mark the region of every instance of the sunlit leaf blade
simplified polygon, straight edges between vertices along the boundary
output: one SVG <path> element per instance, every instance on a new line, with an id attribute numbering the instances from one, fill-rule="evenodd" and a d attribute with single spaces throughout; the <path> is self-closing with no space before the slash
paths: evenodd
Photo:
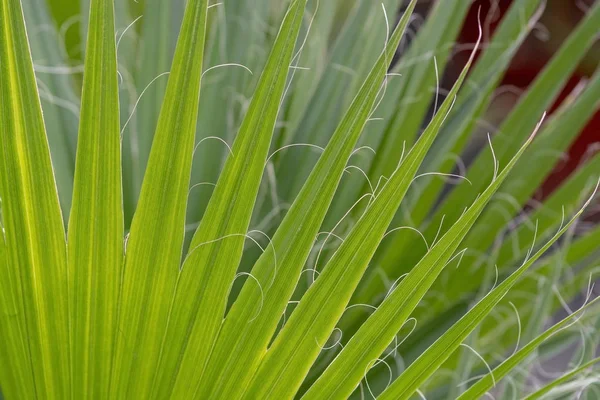
<path id="1" fill-rule="evenodd" d="M 348 302 L 395 213 L 428 149 L 440 128 L 466 75 L 471 59 L 451 91 L 449 97 L 442 105 L 439 111 L 421 137 L 379 193 L 373 196 L 372 201 L 365 213 L 326 266 L 316 281 L 305 294 L 289 320 L 273 343 L 262 362 L 246 394 L 246 398 L 260 398 L 272 396 L 276 398 L 289 398 L 293 396 L 301 384 L 304 377 L 320 352 L 322 344 L 326 341 L 343 313 Z"/>
<path id="2" fill-rule="evenodd" d="M 137 29 L 141 19 L 132 19 L 131 15 L 132 9 L 141 3 L 121 0 L 114 0 L 114 21 L 118 70 L 120 117 L 121 124 L 123 128 L 122 137 L 122 159 L 123 205 L 126 231 L 129 227 L 133 214 L 135 203 L 139 194 L 142 177 L 138 175 L 138 181 L 134 182 L 132 178 L 133 157 L 137 157 L 137 148 L 131 146 L 137 132 L 137 126 L 136 113 L 132 113 L 138 98 L 135 86 L 134 78 L 137 74 L 139 39 Z M 90 0 L 49 0 L 58 1 L 63 5 L 64 9 L 73 10 L 75 3 L 79 2 L 81 7 L 80 21 L 74 18 L 68 23 L 80 22 L 75 25 L 81 29 L 82 38 L 80 45 L 82 58 L 85 58 L 86 39 L 89 22 Z M 70 29 L 75 32 L 75 26 Z M 62 27 L 62 33 L 66 28 Z"/>
<path id="3" fill-rule="evenodd" d="M 80 14 L 76 16 L 80 18 L 77 25 L 80 31 L 80 51 L 76 54 L 84 57 L 87 44 L 87 37 L 90 20 L 90 12 L 91 0 L 46 0 L 52 2 L 60 2 L 63 7 L 67 9 L 72 9 L 76 7 L 74 3 L 79 3 Z M 130 15 L 130 2 L 119 0 L 115 0 L 115 27 L 122 32 L 132 21 Z M 131 59 L 134 54 L 126 54 L 125 57 Z"/>
<path id="4" fill-rule="evenodd" d="M 560 388 L 560 386 L 570 381 L 574 378 L 578 377 L 583 372 L 591 368 L 596 364 L 600 362 L 600 357 L 592 360 L 574 369 L 568 373 L 561 377 L 549 383 L 535 392 L 527 396 L 524 400 L 535 400 L 545 398 L 545 395 L 556 389 Z"/>
<path id="5" fill-rule="evenodd" d="M 75 159 L 75 150 L 78 122 L 78 105 L 79 99 L 74 94 L 72 76 L 62 71 L 78 71 L 69 65 L 66 52 L 63 46 L 62 39 L 57 29 L 55 29 L 47 5 L 43 2 L 32 0 L 23 0 L 22 5 L 28 33 L 28 37 L 36 73 L 39 94 L 43 109 L 44 118 L 61 208 L 64 219 L 68 218 L 71 205 Z"/>
<path id="6" fill-rule="evenodd" d="M 400 59 L 393 67 L 386 89 L 386 100 L 380 104 L 359 144 L 374 149 L 371 157 L 358 156 L 354 158 L 352 164 L 368 173 L 372 182 L 378 179 L 382 170 L 388 170 L 383 174 L 388 176 L 398 163 L 398 155 L 393 149 L 414 143 L 417 128 L 422 128 L 426 123 L 424 117 L 430 105 L 437 82 L 435 68 L 437 63 L 438 75 L 442 73 L 446 64 L 451 58 L 451 45 L 459 31 L 459 27 L 469 8 L 467 3 L 454 0 L 433 3 L 427 18 L 416 37 L 406 41 L 398 55 Z M 325 224 L 325 228 L 330 229 L 347 211 L 361 194 L 370 191 L 370 185 L 358 169 L 354 168 L 341 186 Z M 445 125 L 438 137 L 448 137 L 444 133 L 450 128 Z M 359 206 L 353 214 L 358 215 L 362 210 Z M 391 241 L 384 242 L 378 253 Z M 406 201 L 410 195 L 412 190 L 408 191 Z M 418 25 L 416 17 L 413 25 Z M 459 103 L 460 93 L 455 108 Z"/>
<path id="7" fill-rule="evenodd" d="M 380 57 L 332 138 L 300 194 L 287 214 L 267 249 L 257 262 L 251 272 L 253 279 L 248 281 L 227 316 L 212 354 L 208 367 L 209 373 L 200 389 L 199 396 L 205 398 L 218 395 L 228 398 L 236 398 L 242 393 L 254 370 L 264 355 L 281 316 L 292 294 L 301 271 L 313 245 L 314 239 L 329 207 L 348 160 L 375 104 L 390 62 L 408 23 L 416 2 L 413 0 L 403 16 L 397 28 L 391 37 L 386 50 Z"/>
<path id="8" fill-rule="evenodd" d="M 429 251 L 413 269 L 373 313 L 350 340 L 338 356 L 307 393 L 306 398 L 321 398 L 337 392 L 345 382 L 349 394 L 356 388 L 365 374 L 387 347 L 444 268 L 451 260 L 461 241 L 476 221 L 478 217 L 532 140 L 531 137 L 503 170 L 473 204 L 435 245 Z"/>
<path id="9" fill-rule="evenodd" d="M 517 143 L 530 132 L 535 120 L 536 116 L 548 108 L 564 83 L 568 79 L 574 68 L 571 64 L 574 58 L 578 60 L 585 55 L 587 48 L 591 45 L 590 32 L 595 30 L 600 14 L 596 5 L 571 35 L 513 110 L 501 127 L 498 134 L 492 142 L 498 161 L 502 164 L 516 149 Z M 493 159 L 489 151 L 480 153 L 466 175 L 473 185 L 462 184 L 453 191 L 436 210 L 433 218 L 427 223 L 424 235 L 429 240 L 436 236 L 443 217 L 442 233 L 458 218 L 460 212 L 456 206 L 473 199 L 493 173 Z M 404 235 L 398 237 L 389 244 L 388 253 L 382 261 L 383 267 L 392 280 L 411 269 L 424 250 L 417 240 L 421 240 L 418 236 Z M 380 292 L 381 285 L 376 280 L 358 301 L 369 301 Z M 593 91 L 589 91 L 589 99 L 580 103 L 585 108 L 593 108 Z M 550 167 L 546 162 L 534 167 L 541 171 Z M 554 136 L 561 140 L 561 133 L 559 129 Z M 403 263 L 396 262 L 399 257 L 403 258 Z M 579 118 L 575 112 L 570 113 L 575 118 Z M 510 134 L 510 140 L 504 139 Z M 527 168 L 526 163 L 522 163 L 523 167 Z M 541 179 L 536 175 L 534 179 Z M 532 183 L 531 188 L 537 186 Z M 472 281 L 478 282 L 479 278 Z"/>
<path id="10" fill-rule="evenodd" d="M 160 398 L 169 394 L 172 388 L 174 398 L 199 398 L 198 387 L 203 380 L 208 360 L 224 316 L 228 293 L 241 258 L 245 239 L 268 153 L 281 101 L 284 94 L 289 69 L 303 16 L 306 0 L 292 0 L 284 18 L 278 35 L 245 117 L 202 220 L 192 240 L 188 254 L 183 265 L 169 317 L 169 323 L 164 338 L 164 347 L 158 367 L 154 389 Z M 190 332 L 185 337 L 179 332 Z"/>
<path id="11" fill-rule="evenodd" d="M 14 287 L 11 279 L 5 244 L 3 238 L 0 242 L 0 282 L 3 282 L 3 290 L 0 290 L 0 335 L 2 339 L 0 343 L 0 378 L 2 394 L 9 398 L 30 398 L 35 396 L 33 378 L 26 342 L 26 335 L 20 324 L 21 322 L 18 316 L 18 307 L 16 303 L 17 295 L 14 291 Z"/>
<path id="12" fill-rule="evenodd" d="M 576 317 L 581 316 L 584 311 L 594 306 L 600 299 L 600 297 L 564 318 L 559 322 L 547 329 L 541 334 L 510 356 L 491 372 L 487 374 L 470 387 L 457 398 L 457 400 L 465 400 L 478 398 L 493 388 L 503 378 L 516 368 L 519 364 L 523 362 L 538 349 L 541 344 L 551 337 L 557 334 L 558 332 L 567 328 L 576 322 Z"/>
<path id="13" fill-rule="evenodd" d="M 69 398 L 69 341 L 67 303 L 66 241 L 42 115 L 20 2 L 7 0 L 1 0 L 0 5 L 0 74 L 2 81 L 0 88 L 0 196 L 2 200 L 2 218 L 4 226 L 11 291 L 22 338 L 27 341 L 26 361 L 30 366 L 23 371 L 31 370 L 34 382 L 29 381 L 22 391 L 43 398 Z"/>
<path id="14" fill-rule="evenodd" d="M 122 271 L 123 251 L 123 220 L 121 178 L 121 153 L 117 67 L 114 35 L 105 33 L 114 31 L 113 0 L 92 0 L 85 66 L 73 199 L 68 231 L 68 257 L 71 341 L 72 360 L 73 366 L 72 395 L 79 399 L 88 396 L 107 396 L 114 344 L 113 335 L 116 329 L 117 303 Z"/>
<path id="15" fill-rule="evenodd" d="M 451 327 L 413 363 L 409 366 L 391 386 L 385 390 L 379 398 L 380 400 L 409 399 L 427 379 L 436 372 L 443 363 L 461 344 L 479 323 L 486 317 L 531 266 L 558 240 L 581 215 L 586 206 L 589 205 L 589 200 L 581 210 L 533 255 L 526 260 L 523 265 L 489 293 L 455 324 Z"/>
<path id="16" fill-rule="evenodd" d="M 117 340 L 112 372 L 110 397 L 132 396 L 147 398 L 154 379 L 155 365 L 158 360 L 170 305 L 168 300 L 173 296 L 179 270 L 184 233 L 185 211 L 190 173 L 199 96 L 207 13 L 207 0 L 192 0 L 187 3 L 184 20 L 166 90 L 166 100 L 162 107 L 138 206 L 126 244 L 125 268 L 120 296 L 118 326 L 115 335 Z"/>

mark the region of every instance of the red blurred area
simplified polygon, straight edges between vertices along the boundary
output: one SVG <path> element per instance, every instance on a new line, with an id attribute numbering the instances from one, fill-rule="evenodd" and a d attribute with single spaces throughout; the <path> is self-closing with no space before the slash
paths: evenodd
<path id="1" fill-rule="evenodd" d="M 515 57 L 501 84 L 526 89 L 534 79 L 571 31 L 584 16 L 585 8 L 592 2 L 581 0 L 547 0 L 546 8 L 535 32 L 525 41 Z M 539 193 L 542 198 L 548 195 L 567 177 L 576 169 L 584 157 L 589 157 L 600 143 L 600 109 L 584 129 L 568 151 L 567 157 L 555 169 L 540 189 Z M 459 40 L 463 43 L 475 43 L 479 34 L 478 23 L 478 12 L 482 17 L 482 22 L 487 22 L 491 34 L 504 14 L 511 4 L 512 0 L 475 0 L 469 13 Z M 566 85 L 558 99 L 550 111 L 551 114 L 577 85 L 581 80 L 591 76 L 597 67 L 600 56 L 600 50 L 597 43 L 593 48 Z"/>

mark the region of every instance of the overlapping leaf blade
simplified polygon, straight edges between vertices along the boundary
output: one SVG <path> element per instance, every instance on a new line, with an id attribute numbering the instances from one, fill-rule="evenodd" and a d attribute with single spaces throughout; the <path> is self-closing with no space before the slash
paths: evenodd
<path id="1" fill-rule="evenodd" d="M 357 386 L 364 375 L 393 339 L 438 276 L 449 262 L 466 234 L 476 221 L 485 206 L 502 183 L 532 140 L 532 137 L 521 149 L 498 176 L 473 204 L 437 243 L 429 251 L 411 272 L 406 276 L 361 327 L 307 394 L 305 398 L 322 398 L 337 392 L 342 385 L 346 383 L 351 391 Z"/>
<path id="2" fill-rule="evenodd" d="M 126 244 L 126 255 L 120 299 L 116 344 L 111 383 L 111 396 L 134 396 L 147 397 L 154 382 L 155 366 L 159 357 L 162 341 L 162 333 L 166 326 L 170 304 L 168 300 L 173 296 L 179 271 L 184 234 L 185 210 L 190 174 L 199 96 L 208 5 L 206 0 L 190 0 L 187 5 L 183 24 L 166 90 L 166 99 L 162 107 L 138 205 Z"/>
<path id="3" fill-rule="evenodd" d="M 327 66 L 319 78 L 318 84 L 303 115 L 286 128 L 285 135 L 280 144 L 304 143 L 325 147 L 330 135 L 341 120 L 342 114 L 369 72 L 371 60 L 378 56 L 381 47 L 371 45 L 375 42 L 383 46 L 387 40 L 386 21 L 382 18 L 386 16 L 377 2 L 363 1 L 356 3 L 350 17 L 346 22 L 331 51 Z M 278 193 L 284 201 L 291 202 L 298 194 L 318 157 L 309 149 L 289 149 L 277 155 L 280 159 L 277 163 L 277 176 L 287 178 L 278 180 Z M 401 2 L 397 0 L 386 0 L 382 3 L 387 11 L 394 8 Z"/>
<path id="4" fill-rule="evenodd" d="M 306 374 L 320 352 L 320 345 L 326 341 L 342 314 L 349 300 L 396 211 L 429 147 L 443 122 L 462 83 L 472 60 L 470 60 L 450 93 L 449 97 L 442 105 L 438 113 L 415 146 L 401 163 L 380 192 L 374 198 L 363 216 L 334 255 L 316 281 L 305 294 L 289 320 L 273 343 L 260 366 L 246 395 L 247 398 L 259 398 L 269 396 L 280 398 L 291 398 L 302 382 L 302 377 Z"/>
<path id="5" fill-rule="evenodd" d="M 600 298 L 598 298 L 575 312 L 569 315 L 543 332 L 509 357 L 493 370 L 480 379 L 467 390 L 460 395 L 456 400 L 466 400 L 480 397 L 490 390 L 503 378 L 535 352 L 539 347 L 543 343 L 551 337 L 576 322 L 576 317 L 581 316 L 584 311 L 594 306 Z"/>
<path id="6" fill-rule="evenodd" d="M 367 157 L 356 157 L 353 161 L 353 165 L 367 172 L 372 182 L 380 178 L 381 174 L 389 175 L 398 161 L 398 155 L 390 150 L 404 145 L 411 146 L 421 127 L 426 124 L 425 116 L 432 100 L 432 95 L 437 89 L 436 62 L 439 76 L 452 56 L 451 47 L 458 34 L 460 25 L 468 10 L 467 3 L 451 0 L 435 3 L 419 33 L 399 55 L 400 59 L 393 68 L 394 75 L 390 75 L 386 91 L 386 100 L 379 106 L 372 122 L 361 139 L 360 145 L 374 149 L 374 154 Z M 326 223 L 327 229 L 334 224 L 342 217 L 361 194 L 370 191 L 370 184 L 361 173 L 354 173 L 347 178 L 337 196 Z M 442 129 L 441 137 L 447 137 L 445 133 L 451 128 L 445 125 Z M 454 107 L 460 104 L 461 93 Z M 384 242 L 378 252 L 388 245 Z M 410 196 L 412 189 L 407 194 L 407 201 Z M 354 214 L 361 212 L 359 207 Z M 351 172 L 359 172 L 356 168 Z"/>
<path id="7" fill-rule="evenodd" d="M 228 159 L 221 174 L 203 218 L 191 242 L 190 249 L 183 265 L 169 317 L 169 323 L 164 338 L 164 347 L 158 367 L 154 389 L 159 397 L 166 396 L 172 389 L 174 398 L 198 398 L 197 390 L 204 377 L 206 366 L 224 315 L 229 290 L 241 258 L 245 239 L 268 153 L 274 128 L 287 81 L 288 72 L 303 17 L 306 0 L 293 0 L 289 6 L 273 48 Z M 190 332 L 185 337 L 180 332 Z"/>
<path id="8" fill-rule="evenodd" d="M 396 93 L 399 103 L 406 101 L 407 107 L 394 108 L 394 102 L 390 103 L 386 115 L 390 122 L 386 128 L 385 134 L 378 143 L 373 143 L 378 155 L 373 160 L 368 172 L 371 179 L 377 179 L 382 175 L 387 176 L 394 170 L 398 158 L 394 155 L 393 148 L 401 147 L 405 140 L 408 146 L 414 142 L 422 125 L 434 94 L 438 90 L 436 77 L 444 68 L 449 59 L 450 52 L 458 34 L 462 23 L 469 9 L 469 4 L 459 0 L 436 2 L 430 19 L 425 25 L 406 55 L 405 59 L 399 62 L 409 64 L 418 62 L 407 69 L 407 76 L 403 76 L 401 90 Z"/>
<path id="9" fill-rule="evenodd" d="M 477 121 L 487 108 L 493 97 L 494 91 L 512 58 L 538 19 L 540 0 L 528 0 L 513 3 L 502 19 L 492 38 L 480 55 L 468 79 L 465 89 L 458 98 L 455 110 L 449 117 L 447 125 L 443 127 L 440 139 L 432 147 L 424 163 L 423 172 L 451 173 L 457 161 L 451 155 L 460 155 L 470 138 Z M 444 180 L 434 176 L 422 178 L 430 180 L 424 189 L 409 191 L 410 203 L 408 207 L 411 222 L 419 226 L 428 215 L 444 187 Z M 386 256 L 390 259 L 398 257 L 404 248 L 400 238 L 389 243 Z"/>
<path id="10" fill-rule="evenodd" d="M 407 399 L 414 394 L 421 384 L 425 382 L 460 345 L 473 330 L 490 312 L 502 299 L 528 269 L 562 236 L 583 212 L 585 206 L 589 205 L 589 200 L 570 222 L 560 229 L 558 233 L 545 244 L 533 255 L 525 261 L 521 267 L 490 292 L 456 323 L 450 328 L 413 363 L 404 371 L 401 375 L 379 398 L 383 400 L 400 399 Z"/>
<path id="11" fill-rule="evenodd" d="M 503 19 L 490 42 L 482 52 L 469 76 L 464 90 L 460 93 L 453 111 L 442 129 L 439 140 L 434 143 L 424 162 L 422 173 L 430 172 L 451 173 L 456 161 L 449 154 L 460 154 L 467 142 L 477 119 L 482 115 L 493 96 L 493 91 L 518 47 L 534 24 L 529 22 L 541 0 L 530 0 L 526 2 L 515 2 Z M 425 176 L 420 179 L 420 186 L 429 179 L 425 189 L 418 190 L 415 186 L 408 192 L 405 208 L 410 216 L 410 222 L 417 229 L 430 212 L 444 186 L 444 180 L 437 176 L 429 177 Z M 396 235 L 391 237 L 384 243 L 377 256 L 384 271 L 392 277 L 398 277 L 402 272 L 396 271 L 397 261 L 407 249 L 407 242 L 414 243 L 412 236 Z M 369 302 L 386 289 L 371 275 L 355 297 L 356 302 Z M 417 247 L 411 246 L 412 250 L 419 251 Z"/>
<path id="12" fill-rule="evenodd" d="M 226 318 L 208 368 L 210 372 L 201 388 L 200 397 L 220 396 L 235 398 L 242 392 L 264 354 L 285 308 L 312 247 L 314 239 L 325 216 L 349 158 L 375 103 L 389 64 L 408 23 L 416 2 L 413 0 L 403 16 L 386 49 L 379 58 L 362 88 L 334 134 L 328 146 L 292 207 L 284 219 L 267 250 L 258 260 L 251 273 L 254 279 L 247 283 Z"/>

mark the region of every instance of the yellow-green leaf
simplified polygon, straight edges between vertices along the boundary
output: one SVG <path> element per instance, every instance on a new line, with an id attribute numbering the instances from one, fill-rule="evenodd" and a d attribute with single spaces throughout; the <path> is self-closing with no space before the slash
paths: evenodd
<path id="1" fill-rule="evenodd" d="M 9 283 L 16 308 L 16 320 L 27 347 L 24 359 L 17 362 L 29 363 L 21 373 L 30 370 L 32 374 L 18 391 L 26 398 L 69 398 L 69 332 L 67 296 L 66 245 L 65 235 L 40 104 L 24 23 L 20 1 L 0 0 L 0 7 L 0 143 L 0 196 L 2 200 L 2 217 L 6 238 Z M 10 368 L 8 364 L 3 364 L 0 368 Z"/>
<path id="2" fill-rule="evenodd" d="M 209 372 L 201 387 L 201 396 L 208 397 L 220 395 L 229 398 L 236 398 L 243 392 L 264 354 L 297 283 L 298 279 L 312 248 L 314 240 L 328 210 L 345 168 L 375 104 L 390 63 L 411 17 L 416 1 L 412 0 L 386 47 L 374 65 L 371 72 L 334 134 L 323 154 L 266 250 L 258 260 L 251 272 L 254 279 L 248 280 L 239 296 L 226 317 L 208 367 Z"/>
<path id="3" fill-rule="evenodd" d="M 162 107 L 138 205 L 126 245 L 125 267 L 120 297 L 118 325 L 115 335 L 117 340 L 111 380 L 111 397 L 131 397 L 148 398 L 155 378 L 156 366 L 161 352 L 162 334 L 166 326 L 170 304 L 168 300 L 173 296 L 179 271 L 184 234 L 185 212 L 190 174 L 199 97 L 208 4 L 206 0 L 190 0 L 187 4 L 184 20 L 167 86 L 165 100 Z"/>
<path id="4" fill-rule="evenodd" d="M 292 0 L 283 21 L 276 40 L 245 117 L 202 220 L 192 240 L 189 252 L 183 266 L 169 319 L 169 325 L 164 338 L 164 352 L 157 368 L 158 376 L 154 387 L 160 397 L 167 396 L 172 386 L 174 398 L 201 398 L 198 388 L 204 377 L 205 370 L 224 315 L 228 294 L 241 258 L 245 239 L 268 153 L 287 78 L 303 16 L 306 0 Z"/>
<path id="5" fill-rule="evenodd" d="M 123 220 L 121 174 L 121 152 L 117 74 L 117 64 L 115 48 L 113 0 L 91 0 L 90 18 L 86 56 L 72 208 L 68 228 L 68 255 L 71 344 L 73 371 L 72 394 L 76 399 L 91 396 L 106 397 L 108 392 L 116 326 L 118 291 L 121 283 L 123 252 Z"/>

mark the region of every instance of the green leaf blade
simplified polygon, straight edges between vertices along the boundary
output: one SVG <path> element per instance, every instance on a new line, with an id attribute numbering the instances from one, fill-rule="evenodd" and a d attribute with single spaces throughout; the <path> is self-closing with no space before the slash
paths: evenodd
<path id="1" fill-rule="evenodd" d="M 75 156 L 78 122 L 79 100 L 73 89 L 73 80 L 71 75 L 58 74 L 54 71 L 64 68 L 70 68 L 68 61 L 68 56 L 60 43 L 61 37 L 58 30 L 54 28 L 52 19 L 47 5 L 42 2 L 31 0 L 22 0 L 23 11 L 28 31 L 28 37 L 38 83 L 38 89 L 42 106 L 44 118 L 56 183 L 63 216 L 67 220 L 70 211 L 73 187 Z"/>
<path id="2" fill-rule="evenodd" d="M 0 241 L 0 282 L 6 284 L 0 292 L 0 334 L 3 339 L 0 343 L 0 381 L 2 392 L 7 398 L 29 398 L 35 396 L 33 378 L 26 341 L 26 334 L 23 329 L 18 314 L 17 294 L 12 281 L 10 266 L 8 262 L 5 242 L 3 237 Z"/>
<path id="3" fill-rule="evenodd" d="M 289 69 L 303 16 L 306 0 L 293 0 L 290 4 L 281 26 L 279 33 L 243 122 L 201 222 L 192 240 L 188 254 L 183 265 L 164 337 L 164 349 L 157 371 L 157 377 L 154 388 L 159 398 L 170 394 L 175 398 L 199 398 L 198 387 L 203 380 L 208 360 L 224 315 L 229 290 L 242 255 L 243 247 L 260 183 L 279 109 L 285 89 Z M 190 332 L 185 337 L 179 332 Z"/>
<path id="4" fill-rule="evenodd" d="M 292 295 L 301 271 L 309 254 L 316 236 L 330 204 L 347 162 L 371 113 L 389 64 L 411 17 L 416 1 L 412 0 L 391 38 L 386 49 L 379 58 L 362 88 L 337 129 L 310 177 L 283 221 L 269 246 L 251 271 L 252 280 L 248 281 L 226 317 L 208 367 L 209 374 L 201 388 L 206 392 L 200 392 L 201 397 L 221 396 L 234 399 L 241 394 L 265 352 L 289 299 Z M 262 305 L 257 312 L 257 304 Z"/>
<path id="5" fill-rule="evenodd" d="M 437 243 L 429 251 L 415 267 L 373 313 L 350 340 L 339 355 L 306 394 L 306 399 L 321 398 L 337 392 L 344 383 L 350 394 L 359 384 L 366 371 L 372 367 L 371 363 L 379 357 L 405 323 L 412 312 L 448 263 L 468 231 L 473 225 L 484 208 L 530 143 L 531 137 L 511 161 L 473 204 Z"/>
<path id="6" fill-rule="evenodd" d="M 494 91 L 513 55 L 520 44 L 534 25 L 526 22 L 523 27 L 522 21 L 528 21 L 534 13 L 541 0 L 529 0 L 525 2 L 514 2 L 497 29 L 489 45 L 483 50 L 467 80 L 464 90 L 459 94 L 455 108 L 444 125 L 437 141 L 433 145 L 424 162 L 422 172 L 432 172 L 451 173 L 457 161 L 448 154 L 460 155 L 469 140 L 475 122 L 479 119 L 492 99 Z M 413 226 L 419 229 L 429 214 L 446 182 L 437 176 L 420 178 L 430 180 L 424 189 L 408 191 L 406 208 Z M 415 250 L 413 236 L 400 235 L 389 239 L 380 252 L 379 258 L 383 270 L 393 279 L 407 271 L 397 269 L 397 260 L 406 255 L 407 249 Z M 355 297 L 356 302 L 370 302 L 386 288 L 378 281 L 371 279 L 358 293 Z"/>
<path id="7" fill-rule="evenodd" d="M 17 307 L 17 317 L 27 345 L 26 361 L 33 376 L 27 387 L 21 390 L 40 397 L 68 398 L 70 378 L 66 259 L 66 243 L 62 217 L 52 170 L 50 155 L 26 32 L 20 2 L 1 0 L 0 5 L 0 73 L 2 80 L 0 87 L 0 157 L 2 165 L 0 169 L 0 195 L 2 199 L 2 216 L 5 232 L 9 273 L 13 287 L 13 299 Z"/>
<path id="8" fill-rule="evenodd" d="M 81 113 L 72 208 L 68 232 L 68 256 L 71 341 L 73 370 L 72 395 L 80 399 L 87 395 L 106 396 L 109 384 L 114 342 L 112 336 L 116 328 L 117 303 L 122 271 L 123 251 L 123 204 L 121 190 L 121 151 L 116 51 L 114 35 L 106 33 L 114 32 L 114 21 L 113 0 L 91 0 L 90 19 L 84 76 Z"/>
<path id="9" fill-rule="evenodd" d="M 321 350 L 320 344 L 326 341 L 343 312 L 350 298 L 393 217 L 425 155 L 445 118 L 466 75 L 471 59 L 438 112 L 415 146 L 402 162 L 379 194 L 375 198 L 362 217 L 314 283 L 305 294 L 289 320 L 271 346 L 252 381 L 245 398 L 262 398 L 270 396 L 278 398 L 291 398 L 301 384 L 302 380 Z"/>
<path id="10" fill-rule="evenodd" d="M 166 326 L 170 304 L 167 300 L 173 296 L 179 270 L 184 235 L 185 211 L 191 166 L 199 98 L 208 5 L 206 0 L 192 0 L 187 3 L 183 24 L 166 90 L 166 99 L 162 107 L 137 209 L 135 213 L 126 246 L 125 266 L 121 291 L 118 327 L 115 333 L 117 340 L 113 365 L 110 393 L 112 397 L 133 395 L 147 398 L 154 383 L 155 368 L 162 344 L 162 333 Z M 144 366 L 137 369 L 134 365 Z"/>

